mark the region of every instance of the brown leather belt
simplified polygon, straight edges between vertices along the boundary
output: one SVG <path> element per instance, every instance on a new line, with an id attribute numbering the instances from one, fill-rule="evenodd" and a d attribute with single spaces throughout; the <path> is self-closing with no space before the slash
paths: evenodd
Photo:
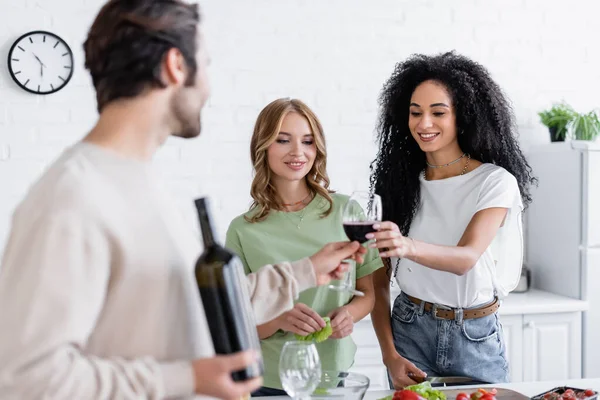
<path id="1" fill-rule="evenodd" d="M 424 302 L 424 311 L 427 312 L 434 310 L 434 316 L 442 319 L 453 320 L 455 319 L 455 309 L 448 308 L 418 299 L 409 295 L 406 295 L 410 301 L 419 306 Z M 463 319 L 471 319 L 484 317 L 493 314 L 499 309 L 500 305 L 497 297 L 491 304 L 477 309 L 463 309 Z"/>

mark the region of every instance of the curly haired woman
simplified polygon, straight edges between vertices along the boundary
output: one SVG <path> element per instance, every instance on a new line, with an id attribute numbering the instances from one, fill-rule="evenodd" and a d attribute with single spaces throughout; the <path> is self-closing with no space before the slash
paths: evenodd
<path id="1" fill-rule="evenodd" d="M 530 187 L 536 181 L 518 143 L 514 118 L 508 100 L 483 66 L 463 56 L 451 52 L 434 56 L 416 55 L 397 65 L 380 98 L 381 110 L 378 132 L 379 150 L 373 168 L 371 180 L 374 191 L 381 196 L 385 222 L 376 225 L 369 237 L 376 240 L 371 246 L 379 249 L 387 267 L 374 274 L 376 304 L 371 314 L 391 383 L 396 388 L 415 383 L 414 376 L 467 376 L 474 381 L 499 383 L 508 381 L 509 375 L 504 338 L 497 314 L 502 297 L 514 288 L 520 274 L 522 255 L 522 211 L 531 202 Z M 392 273 L 401 291 L 390 314 L 389 280 Z"/>
<path id="2" fill-rule="evenodd" d="M 326 169 L 327 156 L 323 129 L 317 117 L 309 107 L 299 100 L 283 98 L 273 101 L 262 110 L 257 119 L 250 147 L 255 176 L 251 188 L 251 195 L 254 201 L 249 211 L 233 220 L 227 232 L 226 246 L 239 255 L 247 273 L 254 272 L 264 265 L 266 260 L 286 260 L 293 256 L 302 258 L 313 253 L 326 243 L 347 240 L 342 224 L 342 211 L 349 198 L 344 195 L 333 193 L 329 190 L 329 180 Z M 384 266 L 375 249 L 371 249 L 365 256 L 364 262 L 351 269 L 355 287 L 364 293 L 364 297 L 353 297 L 347 292 L 332 291 L 326 287 L 311 289 L 301 293 L 294 309 L 271 321 L 258 327 L 265 367 L 264 384 L 253 396 L 285 395 L 278 374 L 279 357 L 284 344 L 294 338 L 294 334 L 305 336 L 325 327 L 324 316 L 331 317 L 332 339 L 316 344 L 323 370 L 347 371 L 352 365 L 357 348 L 351 337 L 354 324 L 370 313 L 374 303 L 372 272 Z"/>

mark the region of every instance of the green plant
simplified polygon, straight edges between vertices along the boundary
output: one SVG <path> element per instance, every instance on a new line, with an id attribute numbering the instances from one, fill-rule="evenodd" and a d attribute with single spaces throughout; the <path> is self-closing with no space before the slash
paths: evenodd
<path id="1" fill-rule="evenodd" d="M 577 140 L 593 140 L 600 135 L 600 119 L 598 115 L 597 111 L 591 111 L 585 114 L 577 114 L 570 123 L 568 128 L 571 133 L 572 131 L 573 137 Z"/>
<path id="2" fill-rule="evenodd" d="M 551 130 L 556 129 L 556 138 L 564 138 L 567 133 L 567 127 L 575 118 L 578 115 L 571 106 L 563 102 L 554 104 L 550 109 L 538 113 L 542 123 Z"/>

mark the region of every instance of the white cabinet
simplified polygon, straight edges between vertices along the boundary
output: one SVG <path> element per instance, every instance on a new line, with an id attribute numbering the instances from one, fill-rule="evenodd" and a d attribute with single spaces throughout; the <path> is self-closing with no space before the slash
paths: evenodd
<path id="1" fill-rule="evenodd" d="M 536 381 L 570 379 L 581 379 L 581 313 L 559 313 L 561 314 L 524 315 L 524 335 L 523 339 L 524 351 L 524 360 L 523 365 L 525 381 Z"/>
<path id="2" fill-rule="evenodd" d="M 539 182 L 539 186 L 532 192 L 533 202 L 525 214 L 527 218 L 527 251 L 526 258 L 528 266 L 532 269 L 534 286 L 542 290 L 587 301 L 589 305 L 582 318 L 583 354 L 583 362 L 582 373 L 585 378 L 600 378 L 600 354 L 595 339 L 600 329 L 600 292 L 597 288 L 597 280 L 600 275 L 600 165 L 600 142 L 576 140 L 533 147 L 528 151 L 527 158 Z"/>
<path id="3" fill-rule="evenodd" d="M 577 379 L 581 378 L 581 312 L 567 312 L 563 313 L 531 314 L 509 315 L 500 317 L 507 344 L 507 355 L 510 365 L 511 382 Z"/>

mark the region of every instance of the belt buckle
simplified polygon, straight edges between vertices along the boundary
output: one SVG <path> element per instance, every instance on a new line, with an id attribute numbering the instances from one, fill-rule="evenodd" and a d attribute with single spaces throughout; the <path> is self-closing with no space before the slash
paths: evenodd
<path id="1" fill-rule="evenodd" d="M 451 311 L 452 311 L 452 308 L 441 304 L 433 303 L 432 313 L 435 318 L 442 318 L 437 315 L 438 310 Z"/>

